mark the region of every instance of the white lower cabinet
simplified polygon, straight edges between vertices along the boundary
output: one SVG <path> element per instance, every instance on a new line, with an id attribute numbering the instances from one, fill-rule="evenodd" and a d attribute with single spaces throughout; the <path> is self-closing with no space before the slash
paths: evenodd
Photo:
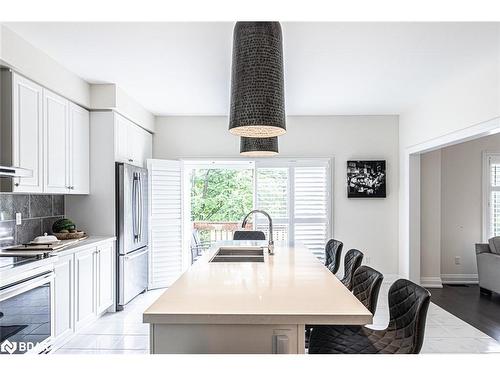
<path id="1" fill-rule="evenodd" d="M 60 255 L 55 267 L 55 285 L 54 292 L 55 306 L 54 310 L 55 346 L 59 347 L 71 336 L 114 305 L 115 297 L 115 250 L 114 241 L 106 241 L 93 246 L 74 250 L 71 254 Z"/>
<path id="2" fill-rule="evenodd" d="M 78 329 L 94 317 L 96 311 L 95 306 L 96 282 L 96 271 L 95 262 L 96 248 L 90 248 L 85 250 L 75 253 L 75 328 Z"/>
<path id="3" fill-rule="evenodd" d="M 54 293 L 55 297 L 54 302 L 55 310 L 54 314 L 55 318 L 54 325 L 54 330 L 56 338 L 61 341 L 72 335 L 74 331 L 74 254 L 70 254 L 65 256 L 59 257 L 58 261 L 55 265 L 55 270 Z"/>
<path id="4" fill-rule="evenodd" d="M 103 312 L 113 305 L 114 299 L 115 273 L 112 271 L 114 270 L 115 258 L 114 248 L 112 243 L 109 243 L 97 248 L 97 258 L 96 256 L 97 264 L 97 294 L 96 298 L 97 304 L 96 310 L 98 315 Z"/>

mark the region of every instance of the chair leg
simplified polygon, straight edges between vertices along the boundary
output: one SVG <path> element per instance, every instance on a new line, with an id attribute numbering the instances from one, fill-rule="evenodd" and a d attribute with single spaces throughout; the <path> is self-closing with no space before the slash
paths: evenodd
<path id="1" fill-rule="evenodd" d="M 491 296 L 492 292 L 489 290 L 485 288 L 481 287 L 480 288 L 480 293 L 484 295 Z"/>

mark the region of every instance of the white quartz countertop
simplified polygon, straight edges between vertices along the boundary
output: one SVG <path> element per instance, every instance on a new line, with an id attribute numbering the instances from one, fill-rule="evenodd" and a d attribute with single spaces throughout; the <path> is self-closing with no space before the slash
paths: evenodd
<path id="1" fill-rule="evenodd" d="M 162 324 L 338 324 L 351 324 L 362 325 L 372 323 L 372 314 L 352 294 L 309 250 L 302 246 L 290 247 L 276 245 L 273 257 L 266 254 L 264 263 L 240 263 L 208 262 L 221 245 L 242 244 L 241 240 L 220 243 L 196 262 L 143 313 L 143 321 L 147 323 Z"/>
<path id="2" fill-rule="evenodd" d="M 117 238 L 113 236 L 88 236 L 88 237 L 58 250 L 53 251 L 51 254 L 60 254 L 65 252 L 66 251 L 73 250 L 84 247 L 88 247 L 96 244 L 102 242 L 114 240 Z"/>

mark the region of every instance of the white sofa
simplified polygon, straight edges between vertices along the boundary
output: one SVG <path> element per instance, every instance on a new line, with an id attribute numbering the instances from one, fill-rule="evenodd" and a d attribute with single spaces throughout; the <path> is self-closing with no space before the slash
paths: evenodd
<path id="1" fill-rule="evenodd" d="M 480 289 L 481 293 L 490 294 L 493 292 L 500 293 L 500 236 L 489 239 L 489 244 L 476 244 L 476 254 Z"/>

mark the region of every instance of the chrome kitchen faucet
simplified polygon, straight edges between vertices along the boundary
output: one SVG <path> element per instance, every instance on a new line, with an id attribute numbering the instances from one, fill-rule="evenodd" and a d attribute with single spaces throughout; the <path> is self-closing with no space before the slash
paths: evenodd
<path id="1" fill-rule="evenodd" d="M 273 232 L 273 228 L 272 219 L 269 214 L 265 211 L 256 209 L 258 210 L 253 210 L 248 213 L 243 220 L 242 224 L 242 228 L 245 228 L 246 225 L 249 217 L 254 213 L 260 213 L 266 216 L 269 222 L 269 232 L 268 251 L 269 255 L 274 255 L 274 249 Z"/>

